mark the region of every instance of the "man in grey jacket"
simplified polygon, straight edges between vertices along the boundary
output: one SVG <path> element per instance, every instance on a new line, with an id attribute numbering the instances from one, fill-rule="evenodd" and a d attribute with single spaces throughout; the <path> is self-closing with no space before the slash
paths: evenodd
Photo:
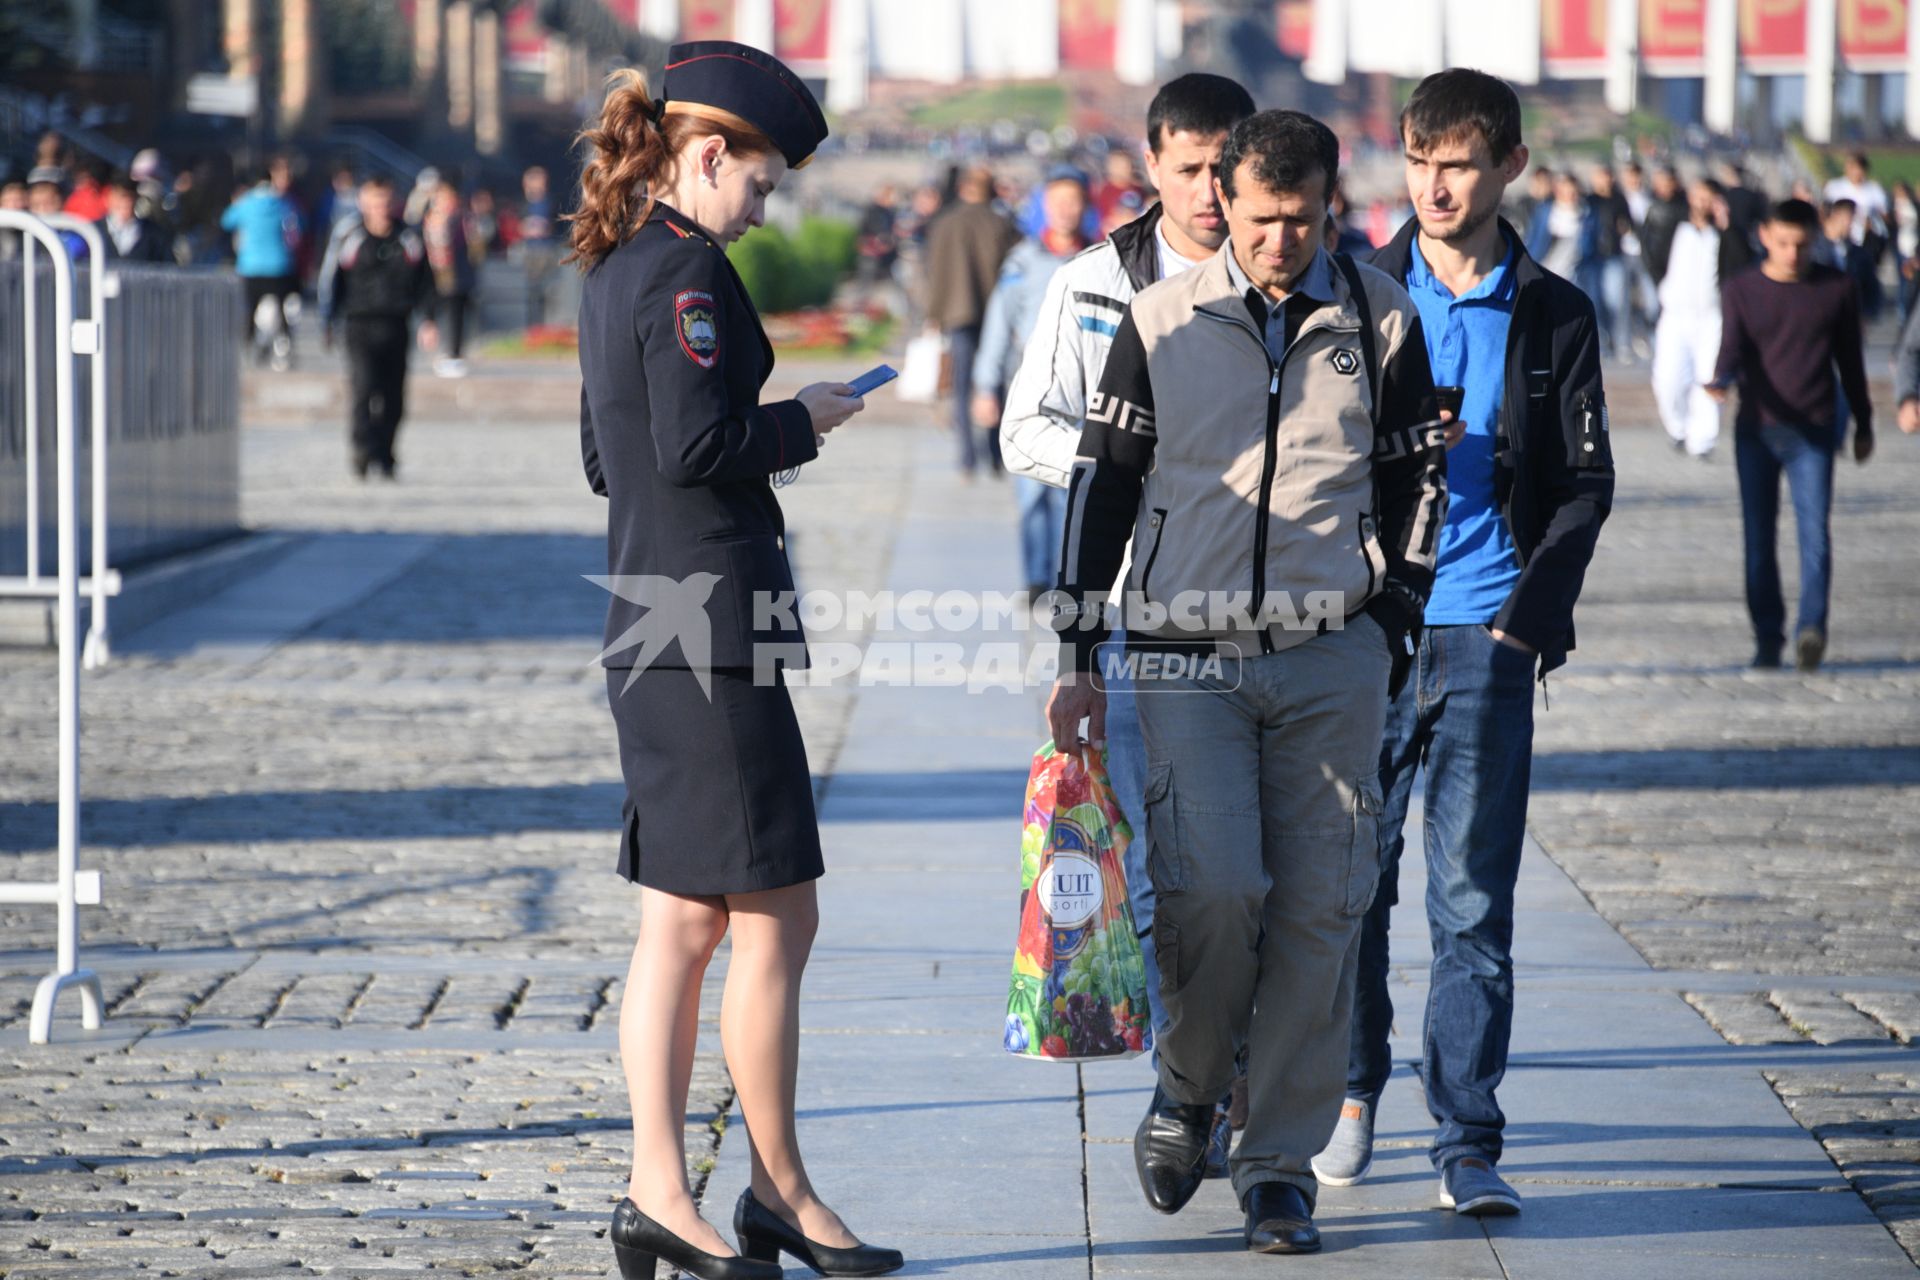
<path id="1" fill-rule="evenodd" d="M 1230 239 L 1209 261 L 1136 294 L 1124 313 L 1088 417 L 1071 482 L 1061 593 L 1062 671 L 1047 709 L 1055 741 L 1065 749 L 1106 736 L 1101 672 L 1124 667 L 1160 695 L 1137 700 L 1148 757 L 1146 860 L 1157 896 L 1153 933 L 1169 1030 L 1159 1041 L 1157 1090 L 1134 1140 L 1136 1168 L 1151 1206 L 1176 1213 L 1199 1188 L 1216 1102 L 1247 1057 L 1249 1117 L 1231 1164 L 1253 1252 L 1314 1252 L 1316 1179 L 1308 1161 L 1331 1136 L 1343 1100 L 1358 932 L 1379 878 L 1379 754 L 1388 698 L 1408 672 L 1447 508 L 1443 438 L 1418 311 L 1399 283 L 1323 248 L 1340 147 L 1327 126 L 1297 111 L 1267 111 L 1240 122 L 1228 138 L 1217 179 Z M 1123 654 L 1109 645 L 1106 600 L 1137 530 L 1121 606 L 1129 634 Z"/>

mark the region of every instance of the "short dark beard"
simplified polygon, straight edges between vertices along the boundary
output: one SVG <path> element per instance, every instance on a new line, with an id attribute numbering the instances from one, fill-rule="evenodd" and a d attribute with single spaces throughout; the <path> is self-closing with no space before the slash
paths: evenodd
<path id="1" fill-rule="evenodd" d="M 1483 211 L 1476 216 L 1470 216 L 1457 227 L 1449 230 L 1444 234 L 1421 225 L 1420 231 L 1430 238 L 1443 243 L 1453 243 L 1469 238 L 1481 229 L 1492 218 L 1498 213 L 1498 205 Z"/>

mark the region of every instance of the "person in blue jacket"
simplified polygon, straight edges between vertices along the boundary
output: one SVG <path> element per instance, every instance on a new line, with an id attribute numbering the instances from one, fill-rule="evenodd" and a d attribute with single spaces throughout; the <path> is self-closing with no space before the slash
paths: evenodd
<path id="1" fill-rule="evenodd" d="M 246 338 L 253 344 L 257 358 L 273 357 L 275 364 L 282 367 L 291 358 L 291 334 L 287 318 L 287 301 L 298 294 L 297 255 L 302 233 L 301 216 L 291 196 L 292 180 L 290 165 L 284 157 L 275 157 L 256 183 L 235 199 L 221 217 L 221 227 L 233 236 L 236 266 L 246 292 Z M 270 299 L 271 307 L 263 308 L 262 303 Z"/>

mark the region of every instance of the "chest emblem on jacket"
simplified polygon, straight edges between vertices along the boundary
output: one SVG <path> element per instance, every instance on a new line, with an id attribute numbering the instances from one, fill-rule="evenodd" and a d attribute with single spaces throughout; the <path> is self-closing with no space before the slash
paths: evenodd
<path id="1" fill-rule="evenodd" d="M 1343 375 L 1352 376 L 1358 372 L 1360 362 L 1359 357 L 1355 352 L 1345 349 L 1336 349 L 1330 353 L 1331 364 L 1335 371 Z"/>
<path id="2" fill-rule="evenodd" d="M 712 369 L 718 361 L 719 341 L 714 296 L 705 290 L 683 290 L 675 296 L 675 317 L 678 340 L 686 356 L 702 369 Z"/>

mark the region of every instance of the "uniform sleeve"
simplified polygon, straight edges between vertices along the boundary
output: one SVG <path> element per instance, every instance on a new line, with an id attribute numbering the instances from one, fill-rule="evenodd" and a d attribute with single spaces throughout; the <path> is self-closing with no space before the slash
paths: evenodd
<path id="1" fill-rule="evenodd" d="M 1101 608 L 1118 574 L 1133 530 L 1146 475 L 1152 468 L 1157 442 L 1153 394 L 1144 345 L 1129 309 L 1119 328 L 1097 392 L 1092 396 L 1077 460 L 1070 478 L 1061 588 L 1073 603 L 1061 616 L 1062 664 L 1078 671 L 1092 670 L 1095 651 L 1109 636 Z"/>
<path id="2" fill-rule="evenodd" d="M 695 487 L 769 476 L 815 459 L 818 452 L 810 414 L 796 399 L 755 406 L 737 406 L 730 402 L 726 374 L 729 359 L 750 358 L 750 354 L 728 349 L 732 287 L 718 251 L 698 240 L 684 240 L 662 247 L 660 267 L 634 298 L 634 330 L 640 344 L 653 441 L 661 474 L 676 487 Z"/>
<path id="3" fill-rule="evenodd" d="M 1067 270 L 1056 271 L 1047 287 L 1035 325 L 1006 396 L 1000 432 L 1005 464 L 1012 473 L 1063 488 L 1067 485 L 1079 444 L 1086 401 L 1086 372 L 1080 326 L 1067 302 L 1072 291 Z"/>
<path id="4" fill-rule="evenodd" d="M 584 384 L 581 393 L 581 423 L 580 430 L 583 465 L 587 480 L 593 492 L 605 498 L 608 493 L 594 432 L 589 399 Z"/>

